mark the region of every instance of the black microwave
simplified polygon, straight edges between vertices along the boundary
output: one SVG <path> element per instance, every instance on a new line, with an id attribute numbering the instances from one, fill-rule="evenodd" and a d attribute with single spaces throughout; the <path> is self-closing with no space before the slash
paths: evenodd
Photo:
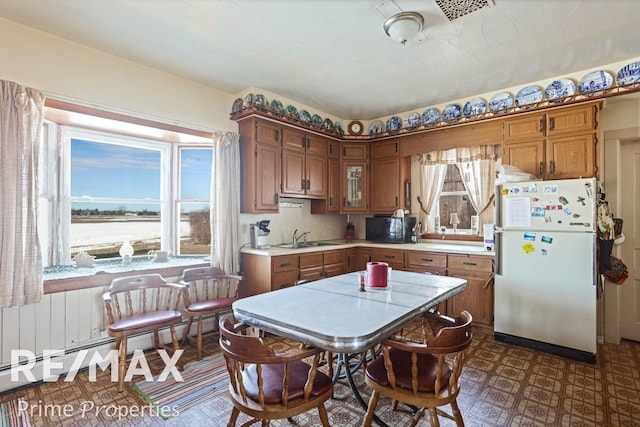
<path id="1" fill-rule="evenodd" d="M 416 217 L 406 217 L 400 218 L 388 216 L 377 216 L 370 218 L 365 218 L 366 222 L 366 240 L 369 241 L 385 243 L 410 243 L 412 232 L 416 224 Z"/>

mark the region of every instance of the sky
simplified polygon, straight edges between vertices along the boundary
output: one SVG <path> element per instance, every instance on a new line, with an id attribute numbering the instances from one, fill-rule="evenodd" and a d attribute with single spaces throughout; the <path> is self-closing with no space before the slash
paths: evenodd
<path id="1" fill-rule="evenodd" d="M 160 199 L 161 151 L 95 142 L 78 139 L 71 139 L 71 197 L 104 198 L 135 199 L 156 201 Z M 182 149 L 181 154 L 181 199 L 209 200 L 212 155 L 210 149 Z M 117 203 L 108 205 L 73 201 L 72 208 L 109 209 L 125 206 L 132 211 L 145 209 L 159 211 L 158 204 Z"/>

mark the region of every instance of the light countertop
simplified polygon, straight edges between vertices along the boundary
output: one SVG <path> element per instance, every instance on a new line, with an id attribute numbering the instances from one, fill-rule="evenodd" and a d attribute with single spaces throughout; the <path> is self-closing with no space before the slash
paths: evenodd
<path id="1" fill-rule="evenodd" d="M 319 245 L 301 248 L 283 248 L 273 245 L 267 249 L 256 249 L 248 247 L 243 248 L 240 252 L 244 253 L 265 256 L 274 256 L 298 254 L 314 252 L 363 247 L 370 248 L 378 248 L 448 253 L 459 254 L 470 254 L 477 255 L 494 256 L 495 252 L 486 250 L 484 246 L 481 242 L 475 243 L 465 242 L 465 244 L 449 243 L 439 243 L 435 241 L 424 241 L 420 243 L 413 244 L 409 243 L 398 244 L 390 243 L 377 243 L 364 240 L 355 240 L 351 242 L 347 242 L 343 239 L 333 240 L 321 241 Z"/>

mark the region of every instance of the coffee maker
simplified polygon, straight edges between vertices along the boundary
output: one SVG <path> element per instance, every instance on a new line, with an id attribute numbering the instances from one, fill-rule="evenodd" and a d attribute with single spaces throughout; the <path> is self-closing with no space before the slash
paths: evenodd
<path id="1" fill-rule="evenodd" d="M 261 220 L 254 224 L 250 224 L 250 243 L 252 248 L 261 249 L 265 249 L 270 247 L 268 237 L 270 233 L 268 226 L 271 220 Z"/>

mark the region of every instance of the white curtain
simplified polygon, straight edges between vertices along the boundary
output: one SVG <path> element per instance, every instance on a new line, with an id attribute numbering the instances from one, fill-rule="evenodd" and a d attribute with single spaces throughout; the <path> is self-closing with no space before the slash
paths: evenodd
<path id="1" fill-rule="evenodd" d="M 431 153 L 420 156 L 420 192 L 418 199 L 421 208 L 418 222 L 422 224 L 421 232 L 435 232 L 433 224 L 433 215 L 431 214 L 439 198 L 446 173 L 446 163 L 435 162 L 432 158 L 433 153 Z"/>
<path id="2" fill-rule="evenodd" d="M 456 158 L 456 162 L 460 170 L 464 185 L 469 195 L 471 204 L 475 209 L 479 217 L 479 228 L 481 231 L 483 223 L 494 223 L 494 210 L 489 208 L 493 205 L 496 168 L 496 146 L 478 146 L 473 147 L 457 149 Z"/>
<path id="3" fill-rule="evenodd" d="M 439 199 L 448 164 L 455 164 L 459 167 L 465 188 L 469 194 L 471 204 L 479 215 L 479 228 L 482 229 L 482 224 L 494 222 L 494 212 L 491 208 L 494 196 L 495 172 L 497 157 L 499 146 L 492 145 L 490 146 L 481 146 L 456 148 L 444 151 L 435 151 L 421 156 L 420 182 L 421 186 L 420 202 L 421 208 L 420 221 L 429 225 L 428 232 L 433 231 L 433 217 L 431 213 Z"/>
<path id="4" fill-rule="evenodd" d="M 236 274 L 240 268 L 239 255 L 240 250 L 238 233 L 239 227 L 240 199 L 240 173 L 239 134 L 231 132 L 214 134 L 214 157 L 211 187 L 211 265 L 219 267 L 228 274 Z"/>
<path id="5" fill-rule="evenodd" d="M 40 134 L 43 120 L 44 97 L 40 92 L 9 81 L 0 81 L 0 307 L 20 306 L 39 302 L 43 292 L 43 265 L 37 226 L 39 151 Z"/>

